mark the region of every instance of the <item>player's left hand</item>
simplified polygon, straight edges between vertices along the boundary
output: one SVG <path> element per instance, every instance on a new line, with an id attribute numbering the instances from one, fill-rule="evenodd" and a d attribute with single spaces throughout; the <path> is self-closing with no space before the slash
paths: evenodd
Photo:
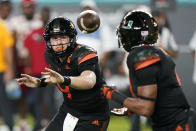
<path id="1" fill-rule="evenodd" d="M 62 75 L 55 71 L 51 69 L 47 68 L 44 69 L 48 72 L 41 72 L 42 76 L 43 74 L 45 79 L 46 77 L 45 81 L 46 83 L 51 84 L 63 83 L 64 81 L 64 77 Z"/>

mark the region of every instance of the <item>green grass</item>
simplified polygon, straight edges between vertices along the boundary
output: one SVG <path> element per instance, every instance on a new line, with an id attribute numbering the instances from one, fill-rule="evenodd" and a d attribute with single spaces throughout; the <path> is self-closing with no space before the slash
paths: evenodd
<path id="1" fill-rule="evenodd" d="M 35 121 L 34 117 L 30 114 L 27 114 L 25 118 L 25 119 L 30 126 L 33 127 L 35 125 Z M 20 123 L 18 122 L 20 122 L 18 114 L 17 114 L 14 119 L 15 119 L 14 122 L 15 120 L 15 124 L 17 127 Z"/>
<path id="2" fill-rule="evenodd" d="M 130 131 L 131 126 L 130 121 L 128 118 L 129 117 L 121 117 L 115 116 L 111 116 L 110 122 L 108 128 L 108 130 L 106 131 Z M 145 123 L 141 122 L 141 131 L 152 131 L 152 129 L 148 127 L 147 126 Z"/>

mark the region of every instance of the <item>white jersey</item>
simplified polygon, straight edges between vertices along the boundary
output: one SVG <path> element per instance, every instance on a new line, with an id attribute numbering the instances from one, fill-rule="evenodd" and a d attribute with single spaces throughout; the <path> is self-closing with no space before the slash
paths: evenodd
<path id="1" fill-rule="evenodd" d="M 190 41 L 189 46 L 191 50 L 196 51 L 196 31 L 195 31 Z"/>
<path id="2" fill-rule="evenodd" d="M 196 52 L 196 31 L 195 31 L 190 41 L 189 46 L 189 47 L 191 50 Z M 193 75 L 192 80 L 193 78 L 193 83 L 195 83 L 196 85 L 196 56 L 194 56 L 194 64 Z"/>
<path id="3" fill-rule="evenodd" d="M 27 55 L 27 52 L 24 47 L 24 41 L 28 34 L 30 34 L 33 29 L 36 29 L 41 27 L 42 25 L 42 23 L 38 16 L 36 16 L 31 20 L 27 20 L 24 15 L 19 15 L 21 16 L 17 16 L 10 19 L 10 24 L 9 28 L 10 28 L 12 32 L 16 32 L 17 41 L 16 44 L 16 48 L 18 52 L 18 55 L 21 57 L 23 57 Z"/>
<path id="4" fill-rule="evenodd" d="M 170 50 L 178 51 L 178 47 L 175 40 L 173 35 L 168 28 L 163 27 L 162 29 L 162 33 L 158 35 L 160 36 L 159 37 L 157 41 L 156 45 L 161 47 L 167 50 L 169 49 Z"/>

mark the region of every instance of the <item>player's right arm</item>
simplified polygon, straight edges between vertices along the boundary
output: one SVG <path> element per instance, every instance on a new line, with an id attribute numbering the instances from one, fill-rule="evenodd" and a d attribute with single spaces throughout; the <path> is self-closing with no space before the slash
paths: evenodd
<path id="1" fill-rule="evenodd" d="M 109 99 L 113 100 L 119 103 L 125 107 L 128 108 L 129 111 L 145 116 L 151 116 L 154 111 L 155 102 L 157 95 L 157 85 L 155 84 L 153 85 L 147 85 L 138 87 L 138 96 L 140 96 L 135 98 L 127 97 L 119 92 L 117 90 L 110 87 L 104 87 L 103 92 L 105 93 L 103 93 L 106 98 Z"/>
<path id="2" fill-rule="evenodd" d="M 151 116 L 154 111 L 155 101 L 155 100 L 157 96 L 157 86 L 155 83 L 154 85 L 150 85 L 142 86 L 138 87 L 139 93 L 138 91 L 138 95 L 143 96 L 141 97 L 133 98 L 129 98 L 125 99 L 125 101 L 123 103 L 124 106 L 131 110 L 131 111 L 144 116 Z"/>
<path id="3" fill-rule="evenodd" d="M 157 97 L 157 92 L 158 88 L 157 83 L 157 79 L 160 74 L 160 57 L 157 55 L 149 55 L 153 57 L 135 57 L 137 61 L 134 65 L 134 68 L 131 68 L 131 63 L 128 63 L 129 67 L 129 69 L 134 69 L 135 71 L 134 70 L 135 83 L 137 83 L 137 88 L 136 86 L 137 92 L 133 92 L 133 94 L 134 98 L 127 97 L 120 93 L 109 87 L 104 87 L 104 92 L 103 92 L 107 99 L 111 99 L 116 101 L 120 103 L 125 107 L 127 108 L 132 112 L 145 116 L 150 116 L 153 114 L 155 106 L 155 101 Z M 132 87 L 132 85 L 130 82 L 130 86 Z M 142 53 L 145 54 L 145 52 Z M 142 60 L 139 59 L 142 58 Z M 132 57 L 127 57 L 130 58 Z"/>

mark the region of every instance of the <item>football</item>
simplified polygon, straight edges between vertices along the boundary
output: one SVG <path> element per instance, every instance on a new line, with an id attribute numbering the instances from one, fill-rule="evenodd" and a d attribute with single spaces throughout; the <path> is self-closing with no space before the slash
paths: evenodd
<path id="1" fill-rule="evenodd" d="M 98 14 L 96 14 L 98 13 L 92 10 L 86 10 L 82 12 L 81 12 L 79 16 L 77 18 L 77 23 L 78 27 L 82 33 L 87 34 L 95 32 L 99 27 L 100 25 L 100 18 Z"/>

